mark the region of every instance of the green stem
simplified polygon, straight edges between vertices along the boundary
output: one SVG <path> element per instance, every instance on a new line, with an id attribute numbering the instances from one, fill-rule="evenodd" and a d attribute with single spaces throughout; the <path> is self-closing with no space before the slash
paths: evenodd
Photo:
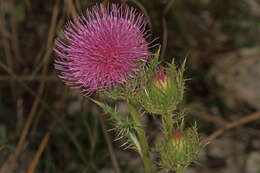
<path id="1" fill-rule="evenodd" d="M 152 173 L 152 168 L 151 159 L 150 159 L 147 141 L 145 134 L 145 132 L 141 124 L 140 118 L 133 104 L 129 102 L 127 102 L 130 113 L 134 122 L 137 126 L 136 130 L 137 132 L 138 137 L 141 147 L 142 152 L 141 154 L 144 164 L 145 173 Z"/>
<path id="2" fill-rule="evenodd" d="M 177 166 L 177 168 L 176 173 L 184 173 L 184 172 L 186 168 L 185 167 Z"/>
<path id="3" fill-rule="evenodd" d="M 170 114 L 165 114 L 163 115 L 162 116 L 162 124 L 165 137 L 167 137 L 167 138 L 171 136 L 173 131 L 173 122 L 172 118 Z"/>

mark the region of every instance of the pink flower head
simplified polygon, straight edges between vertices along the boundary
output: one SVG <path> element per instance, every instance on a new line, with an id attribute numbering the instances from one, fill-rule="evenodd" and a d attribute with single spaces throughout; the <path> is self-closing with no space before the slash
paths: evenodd
<path id="1" fill-rule="evenodd" d="M 115 4 L 111 4 L 106 8 L 102 5 L 97 5 L 86 11 L 86 16 L 80 16 L 74 24 L 71 20 L 68 22 L 63 33 L 63 38 L 56 39 L 54 51 L 60 57 L 55 60 L 55 68 L 60 71 L 59 77 L 69 86 L 82 89 L 85 95 L 88 96 L 98 89 L 110 89 L 124 83 L 131 78 L 135 78 L 138 72 L 147 61 L 148 57 L 153 54 L 148 50 L 150 44 L 145 39 L 151 35 L 147 29 L 147 23 L 144 18 L 143 14 L 137 12 L 135 8 Z"/>

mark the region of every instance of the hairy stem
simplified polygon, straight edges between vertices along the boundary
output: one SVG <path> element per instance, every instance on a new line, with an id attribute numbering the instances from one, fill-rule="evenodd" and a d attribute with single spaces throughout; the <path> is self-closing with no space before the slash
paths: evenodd
<path id="1" fill-rule="evenodd" d="M 145 173 L 152 173 L 152 167 L 151 160 L 149 154 L 149 150 L 147 141 L 146 137 L 145 132 L 141 124 L 140 118 L 133 104 L 129 102 L 128 103 L 128 107 L 133 120 L 137 127 L 136 129 L 139 140 L 141 146 L 142 158 L 144 163 Z"/>
<path id="2" fill-rule="evenodd" d="M 162 124 L 163 130 L 165 137 L 169 138 L 171 135 L 173 131 L 173 122 L 172 118 L 170 114 L 164 114 L 162 117 Z"/>

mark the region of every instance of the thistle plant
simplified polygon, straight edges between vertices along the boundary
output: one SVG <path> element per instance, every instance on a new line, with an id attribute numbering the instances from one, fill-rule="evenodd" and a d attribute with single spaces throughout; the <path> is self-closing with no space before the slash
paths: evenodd
<path id="1" fill-rule="evenodd" d="M 105 7 L 101 4 L 93 7 L 73 22 L 69 21 L 65 27 L 62 35 L 56 39 L 54 51 L 57 57 L 55 61 L 55 67 L 59 72 L 59 76 L 68 86 L 81 89 L 84 96 L 87 97 L 95 93 L 105 97 L 109 97 L 115 100 L 120 100 L 126 102 L 130 111 L 130 115 L 122 116 L 113 108 L 107 104 L 91 99 L 108 114 L 118 136 L 117 140 L 122 138 L 126 138 L 127 142 L 122 145 L 126 148 L 131 148 L 137 151 L 142 159 L 144 164 L 144 173 L 151 173 L 156 171 L 152 165 L 156 165 L 170 171 L 175 171 L 178 173 L 182 173 L 196 157 L 199 151 L 203 148 L 200 144 L 196 126 L 190 127 L 185 126 L 184 116 L 185 114 L 179 105 L 181 104 L 184 96 L 184 88 L 185 80 L 183 76 L 185 68 L 185 61 L 179 69 L 173 61 L 164 68 L 159 61 L 160 50 L 153 54 L 150 49 L 155 46 L 152 41 L 148 41 L 150 34 L 147 23 L 142 13 L 138 12 L 135 8 L 125 5 L 109 4 Z M 164 137 L 155 148 L 151 148 L 148 142 L 144 124 L 140 115 L 140 111 L 160 116 L 161 122 L 161 127 Z M 158 165 L 152 161 L 150 156 L 151 152 L 157 152 L 161 160 Z"/>

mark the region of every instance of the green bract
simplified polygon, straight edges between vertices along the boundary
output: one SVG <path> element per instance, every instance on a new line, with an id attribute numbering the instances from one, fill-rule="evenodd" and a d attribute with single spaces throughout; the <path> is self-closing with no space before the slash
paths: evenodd
<path id="1" fill-rule="evenodd" d="M 184 90 L 184 81 L 183 77 L 185 61 L 182 66 L 178 71 L 173 61 L 171 64 L 168 64 L 168 67 L 158 69 L 148 73 L 144 73 L 142 77 L 141 76 L 140 90 L 138 94 L 140 104 L 142 105 L 147 112 L 155 114 L 159 114 L 163 115 L 172 113 L 176 108 L 179 103 L 183 100 Z"/>
<path id="2" fill-rule="evenodd" d="M 177 135 L 173 134 L 172 138 L 165 139 L 165 140 L 158 145 L 157 150 L 161 156 L 161 160 L 160 165 L 166 169 L 169 170 L 173 171 L 182 172 L 186 169 L 188 165 L 196 159 L 197 155 L 202 148 L 200 144 L 199 135 L 198 136 L 196 125 L 193 127 L 189 128 L 185 130 L 181 129 L 175 129 L 179 134 Z"/>

